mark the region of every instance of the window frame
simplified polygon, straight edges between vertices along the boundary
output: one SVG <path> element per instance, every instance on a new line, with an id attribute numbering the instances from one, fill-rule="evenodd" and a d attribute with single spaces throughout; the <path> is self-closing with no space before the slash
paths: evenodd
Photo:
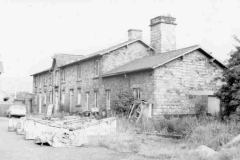
<path id="1" fill-rule="evenodd" d="M 109 110 L 111 109 L 111 90 L 106 90 L 106 109 Z"/>
<path id="2" fill-rule="evenodd" d="M 80 105 L 81 105 L 81 88 L 76 89 L 78 90 L 77 95 L 77 104 Z"/>
<path id="3" fill-rule="evenodd" d="M 65 69 L 62 69 L 61 72 L 61 82 L 65 82 L 66 78 L 65 80 L 66 76 L 65 73 L 66 75 Z"/>
<path id="4" fill-rule="evenodd" d="M 47 105 L 47 92 L 44 92 L 44 96 L 43 105 Z"/>
<path id="5" fill-rule="evenodd" d="M 98 91 L 94 91 L 94 108 L 98 108 Z"/>
<path id="6" fill-rule="evenodd" d="M 59 85 L 60 83 L 60 79 L 59 81 L 60 76 L 59 78 L 60 71 L 58 70 L 56 70 L 55 73 L 55 85 Z"/>
<path id="7" fill-rule="evenodd" d="M 64 104 L 65 104 L 65 90 L 62 90 L 61 95 L 61 103 Z"/>
<path id="8" fill-rule="evenodd" d="M 98 77 L 99 75 L 99 69 L 100 71 L 99 66 L 99 60 L 95 60 L 94 63 L 94 77 Z"/>
<path id="9" fill-rule="evenodd" d="M 141 94 L 140 90 L 141 92 L 140 88 L 133 88 L 133 93 L 134 99 L 139 100 L 141 99 Z M 136 91 L 136 96 L 134 92 Z"/>
<path id="10" fill-rule="evenodd" d="M 86 92 L 86 110 L 89 111 L 89 99 L 90 95 L 89 97 L 90 93 L 91 92 Z"/>

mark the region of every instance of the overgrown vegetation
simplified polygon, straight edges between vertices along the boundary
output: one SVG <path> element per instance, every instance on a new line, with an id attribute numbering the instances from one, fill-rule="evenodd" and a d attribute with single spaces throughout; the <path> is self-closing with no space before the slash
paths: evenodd
<path id="1" fill-rule="evenodd" d="M 115 114 L 120 115 L 126 116 L 129 112 L 130 110 L 130 106 L 133 102 L 134 100 L 133 93 L 130 91 L 124 91 L 120 92 L 117 96 L 117 98 L 114 102 L 114 105 L 112 107 L 113 112 L 115 112 Z"/>
<path id="2" fill-rule="evenodd" d="M 219 121 L 217 118 L 204 116 L 199 118 L 195 117 L 185 117 L 181 118 L 175 117 L 162 118 L 157 120 L 151 119 L 147 121 L 143 121 L 139 124 L 132 123 L 127 119 L 122 116 L 118 118 L 117 127 L 117 135 L 104 137 L 94 137 L 91 141 L 90 145 L 103 147 L 117 151 L 134 153 L 150 159 L 183 159 L 200 160 L 205 159 L 193 152 L 195 148 L 201 145 L 205 145 L 215 150 L 219 151 L 223 145 L 230 141 L 234 137 L 240 133 L 240 124 L 235 122 L 227 122 L 227 123 Z M 163 134 L 177 134 L 184 135 L 182 139 L 179 140 L 175 139 L 167 139 L 161 136 L 155 136 L 156 133 Z M 219 158 L 225 160 L 225 158 L 229 159 L 233 159 L 240 155 L 240 153 L 235 153 L 231 156 L 225 149 L 224 151 L 220 151 Z M 234 149 L 230 149 L 231 153 L 235 151 Z M 146 134 L 138 134 L 140 133 L 148 133 Z"/>

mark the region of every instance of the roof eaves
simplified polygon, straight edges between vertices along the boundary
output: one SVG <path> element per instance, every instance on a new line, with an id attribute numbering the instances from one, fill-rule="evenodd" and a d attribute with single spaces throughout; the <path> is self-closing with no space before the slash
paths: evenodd
<path id="1" fill-rule="evenodd" d="M 113 73 L 111 74 L 112 73 L 108 74 L 105 74 L 101 76 L 102 78 L 114 76 L 124 74 L 135 72 L 148 70 L 152 70 L 152 68 L 140 68 L 142 69 L 138 69 L 126 71 Z"/>
<path id="2" fill-rule="evenodd" d="M 152 67 L 154 69 L 165 64 L 174 60 L 182 56 L 195 50 L 200 48 L 200 47 L 198 44 L 196 47 L 192 49 L 177 56 L 171 59 L 169 59 L 169 60 L 157 65 Z"/>
<path id="3" fill-rule="evenodd" d="M 140 38 L 140 42 L 141 42 L 145 45 L 150 49 L 154 51 L 155 49 L 151 46 L 146 43 L 142 40 Z"/>
<path id="4" fill-rule="evenodd" d="M 198 47 L 201 49 L 215 60 L 224 67 L 227 68 L 229 68 L 227 66 L 214 56 L 210 53 L 212 52 L 210 52 L 201 46 Z"/>
<path id="5" fill-rule="evenodd" d="M 100 54 L 96 54 L 96 55 L 88 57 L 85 57 L 77 61 L 71 63 L 65 64 L 61 66 L 57 67 L 59 68 L 62 68 L 68 66 L 76 64 L 82 61 L 83 61 L 97 57 L 102 56 Z"/>
<path id="6" fill-rule="evenodd" d="M 32 76 L 44 73 L 50 71 L 50 69 L 45 69 L 47 70 L 43 70 L 39 72 L 35 73 L 29 76 Z"/>

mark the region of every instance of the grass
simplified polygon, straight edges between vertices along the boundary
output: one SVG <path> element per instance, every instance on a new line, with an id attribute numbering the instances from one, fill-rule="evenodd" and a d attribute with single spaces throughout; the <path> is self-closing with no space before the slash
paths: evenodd
<path id="1" fill-rule="evenodd" d="M 120 117 L 117 122 L 117 134 L 110 136 L 95 137 L 91 137 L 90 140 L 89 146 L 103 147 L 120 152 L 131 153 L 144 157 L 148 159 L 167 159 L 174 160 L 172 159 L 193 160 L 203 160 L 207 158 L 195 152 L 195 148 L 201 145 L 205 145 L 219 152 L 212 160 L 236 160 L 240 155 L 240 146 L 235 146 L 221 151 L 221 146 L 228 142 L 234 137 L 240 133 L 240 124 L 231 122 L 229 123 L 223 123 L 213 118 L 200 118 L 200 119 L 193 117 L 177 118 L 173 118 L 157 120 L 150 119 L 149 121 L 144 121 L 140 124 L 137 125 L 128 121 L 126 118 Z M 169 134 L 180 134 L 184 135 L 184 138 L 180 140 L 168 139 L 159 136 L 142 134 L 137 133 L 145 133 L 143 132 L 153 133 L 154 135 L 155 132 Z"/>

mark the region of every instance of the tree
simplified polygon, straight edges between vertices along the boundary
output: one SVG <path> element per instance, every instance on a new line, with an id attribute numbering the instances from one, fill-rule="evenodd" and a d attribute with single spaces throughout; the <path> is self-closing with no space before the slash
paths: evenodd
<path id="1" fill-rule="evenodd" d="M 223 111 L 223 115 L 229 116 L 235 112 L 237 108 L 240 108 L 240 40 L 236 37 L 234 37 L 238 44 L 238 46 L 235 46 L 236 50 L 231 52 L 230 57 L 227 62 L 229 63 L 227 65 L 228 69 L 224 70 L 222 80 L 224 83 L 220 89 L 216 94 L 220 99 L 222 104 L 221 104 L 224 110 Z"/>

